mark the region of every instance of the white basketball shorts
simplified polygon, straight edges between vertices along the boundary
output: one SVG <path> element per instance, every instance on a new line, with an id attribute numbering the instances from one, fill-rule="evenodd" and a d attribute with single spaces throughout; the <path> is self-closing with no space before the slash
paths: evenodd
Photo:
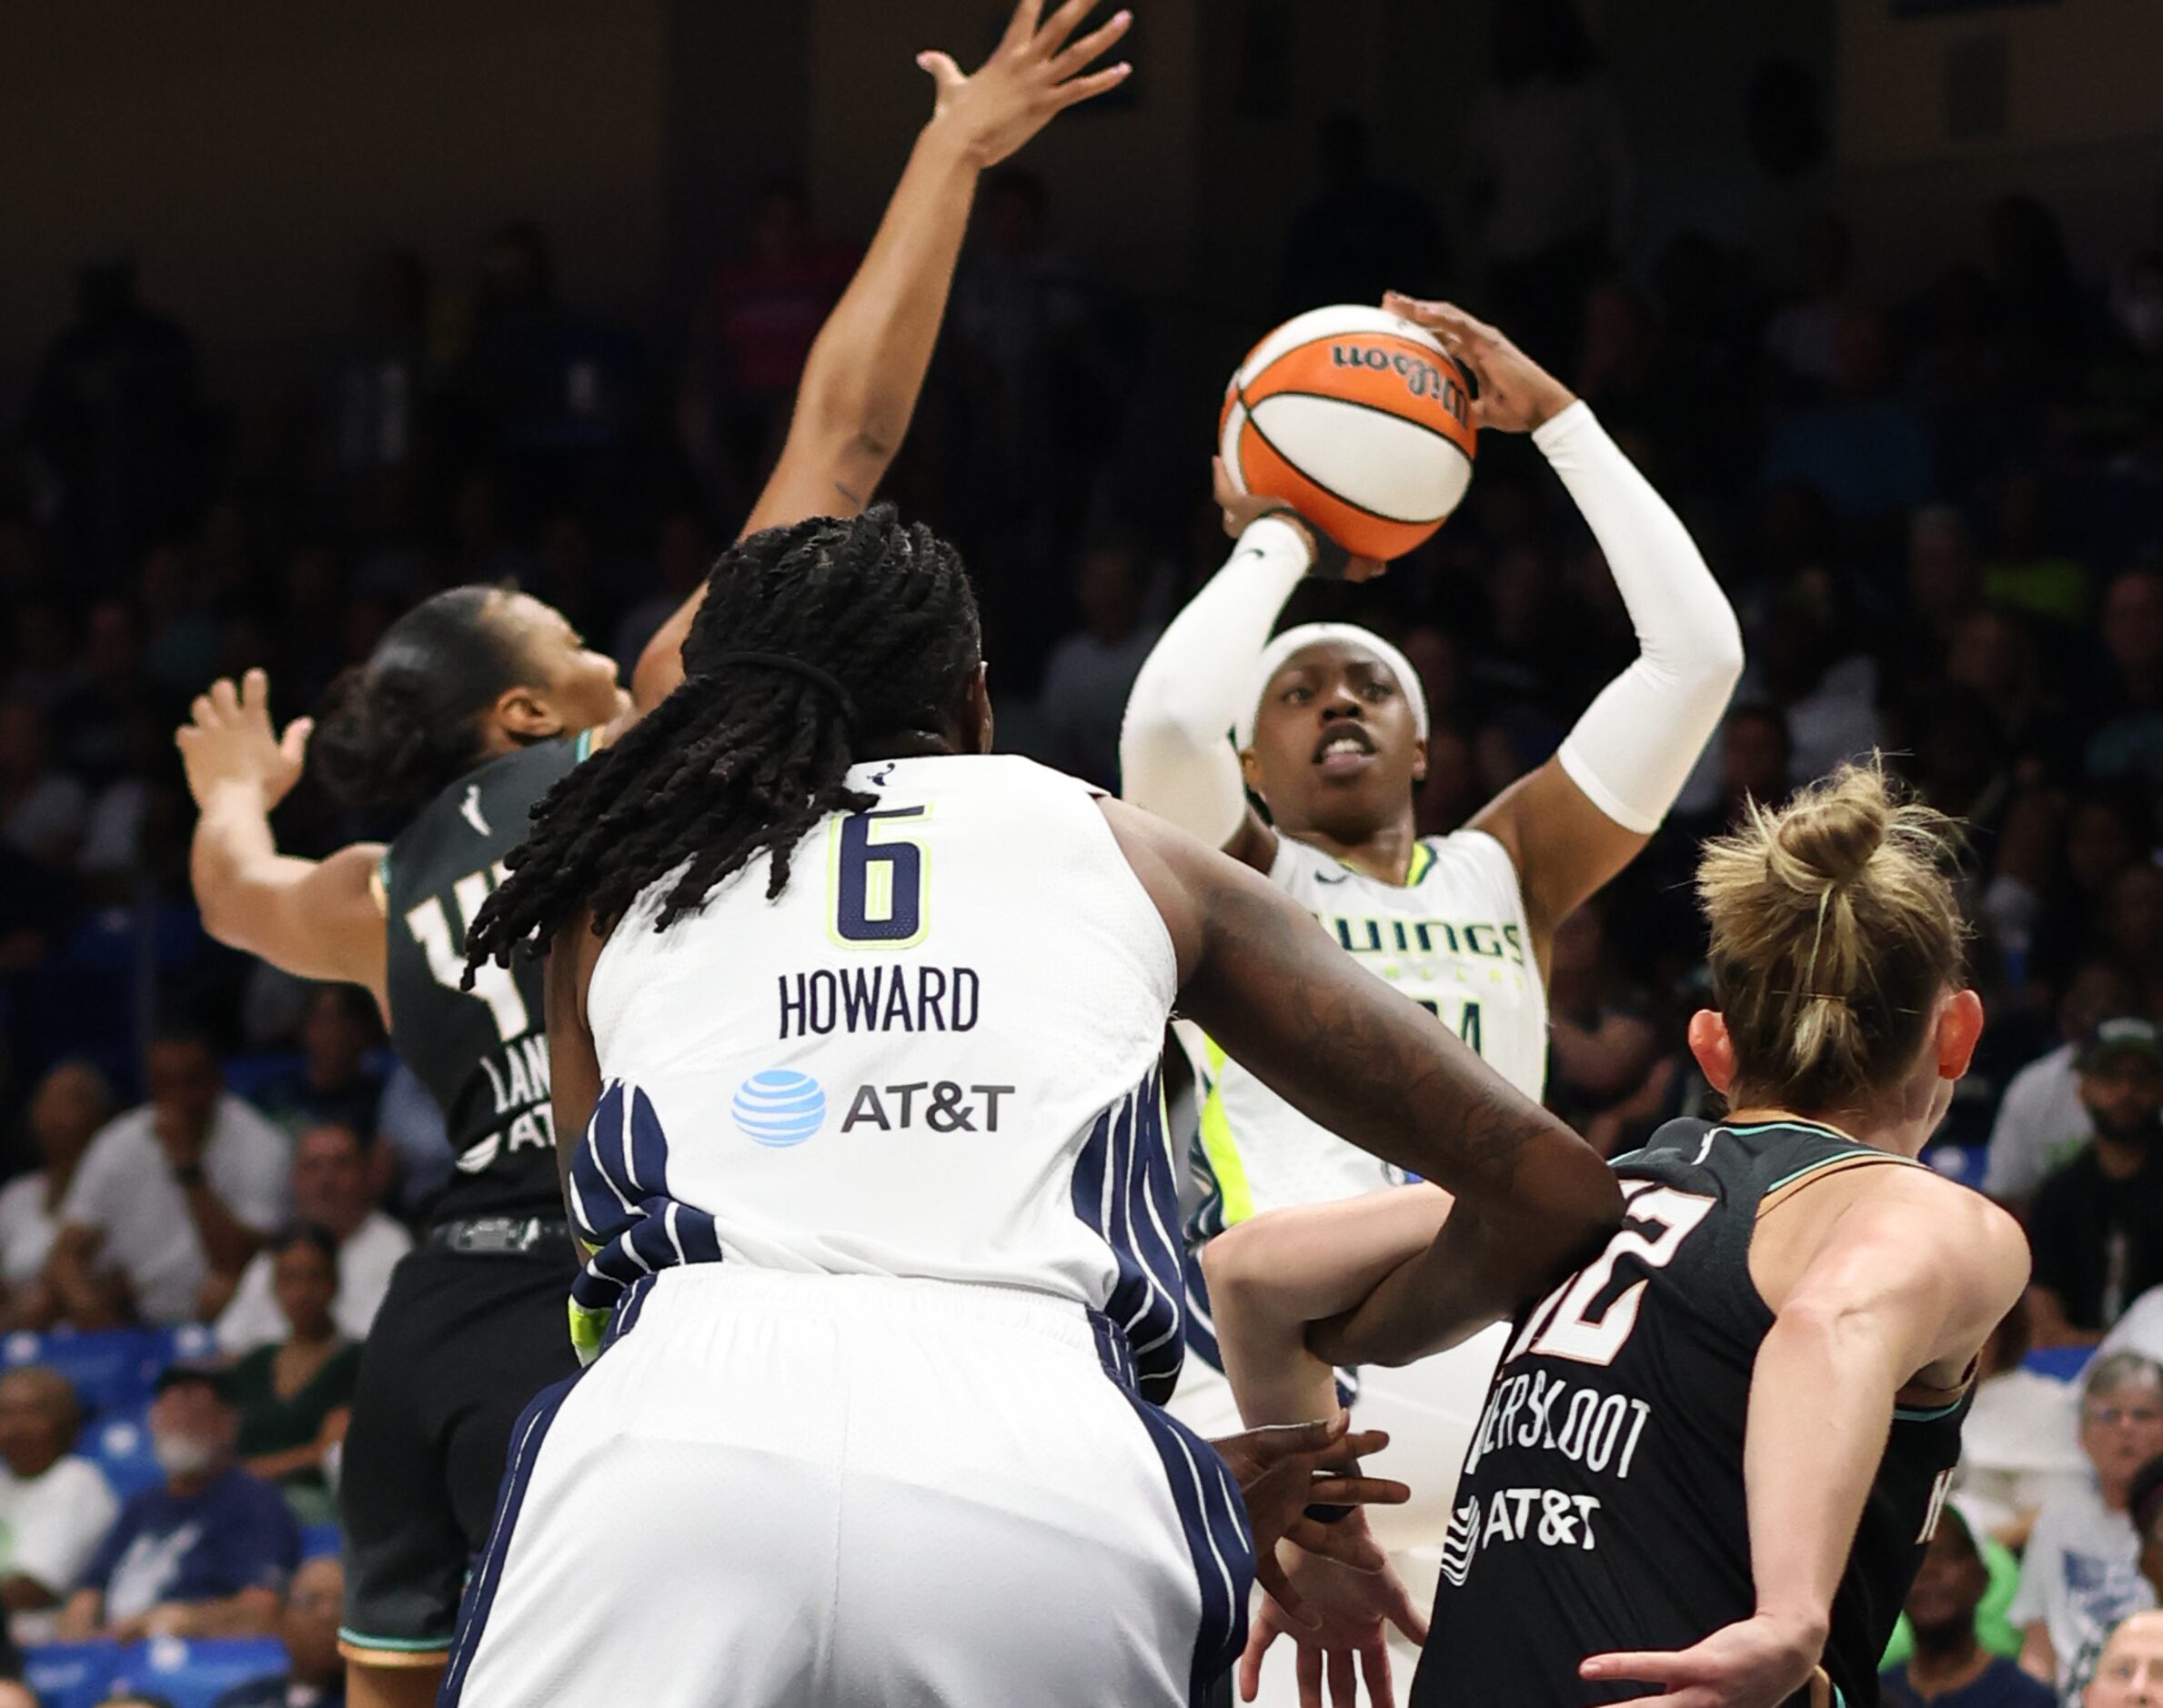
<path id="1" fill-rule="evenodd" d="M 469 1583 L 441 1700 L 446 1708 L 525 1708 L 622 1702 L 644 1708 L 1172 1708 L 1202 1700 L 1242 1643 L 1253 1562 L 1243 1505 L 1215 1452 L 1132 1393 L 1116 1330 L 1091 1311 L 1037 1293 L 931 1281 L 774 1272 L 720 1263 L 666 1271 L 640 1281 L 619 1308 L 609 1343 L 589 1370 L 539 1396 L 516 1430 L 494 1530 Z"/>

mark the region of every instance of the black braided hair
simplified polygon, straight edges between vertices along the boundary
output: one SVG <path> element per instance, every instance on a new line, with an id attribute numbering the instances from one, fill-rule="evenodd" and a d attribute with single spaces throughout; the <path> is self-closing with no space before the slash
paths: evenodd
<path id="1" fill-rule="evenodd" d="M 889 504 L 850 519 L 818 517 L 749 536 L 721 557 L 683 649 L 685 680 L 618 742 L 565 776 L 534 810 L 528 839 L 508 856 L 509 875 L 480 909 L 467 935 L 470 966 L 508 959 L 523 945 L 541 946 L 588 907 L 599 931 L 612 928 L 644 889 L 682 867 L 655 920 L 657 930 L 699 909 L 712 889 L 765 851 L 771 851 L 770 899 L 785 889 L 794 845 L 826 813 L 869 809 L 876 799 L 847 785 L 846 773 L 858 756 L 936 749 L 939 732 L 981 663 L 976 602 L 958 552 L 922 526 L 901 524 Z M 790 668 L 740 658 L 747 653 L 776 654 L 831 676 L 848 694 L 855 722 L 830 688 Z"/>
<path id="2" fill-rule="evenodd" d="M 440 591 L 408 610 L 387 629 L 366 662 L 343 671 L 329 688 L 308 747 L 308 763 L 333 797 L 350 806 L 369 809 L 418 809 L 479 762 L 484 754 L 478 715 L 508 689 L 528 680 L 518 650 L 495 614 L 505 589 L 475 584 Z"/>

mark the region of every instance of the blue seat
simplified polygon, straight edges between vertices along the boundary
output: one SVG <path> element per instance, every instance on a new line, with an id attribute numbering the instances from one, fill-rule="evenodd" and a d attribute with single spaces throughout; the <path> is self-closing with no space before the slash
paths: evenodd
<path id="1" fill-rule="evenodd" d="M 233 1095 L 251 1100 L 266 1081 L 291 1073 L 297 1073 L 306 1067 L 306 1057 L 297 1050 L 254 1052 L 227 1058 L 224 1064 L 225 1089 Z"/>
<path id="2" fill-rule="evenodd" d="M 2032 1349 L 2023 1361 L 2024 1368 L 2061 1381 L 2073 1382 L 2078 1380 L 2096 1350 L 2092 1347 L 2070 1346 Z"/>
<path id="3" fill-rule="evenodd" d="M 334 1522 L 303 1526 L 301 1533 L 302 1548 L 301 1557 L 304 1562 L 322 1557 L 337 1557 L 342 1550 L 342 1537 L 339 1525 Z"/>
<path id="4" fill-rule="evenodd" d="M 1942 1174 L 1979 1191 L 1987 1169 L 1987 1147 L 1939 1144 L 1928 1148 L 1922 1153 L 1921 1160 Z"/>
<path id="5" fill-rule="evenodd" d="M 177 1708 L 212 1708 L 217 1698 L 241 1685 L 287 1672 L 290 1663 L 282 1643 L 272 1638 L 183 1639 L 156 1637 L 126 1649 L 113 1683 L 126 1689 L 162 1697 Z"/>
<path id="6" fill-rule="evenodd" d="M 41 1334 L 25 1331 L 0 1337 L 0 1368 L 43 1363 L 69 1379 L 87 1410 L 99 1414 L 132 1412 L 150 1398 L 156 1375 L 172 1358 L 172 1331 L 141 1328 L 85 1331 L 62 1329 Z"/>
<path id="7" fill-rule="evenodd" d="M 86 1427 L 77 1449 L 99 1467 L 117 1497 L 124 1502 L 141 1491 L 157 1485 L 165 1476 L 154 1455 L 150 1429 L 144 1411 L 94 1421 Z"/>
<path id="8" fill-rule="evenodd" d="M 102 1640 L 88 1643 L 35 1645 L 24 1649 L 24 1681 L 37 1696 L 43 1708 L 90 1708 L 103 1699 L 121 1666 L 124 1652 L 118 1643 Z"/>

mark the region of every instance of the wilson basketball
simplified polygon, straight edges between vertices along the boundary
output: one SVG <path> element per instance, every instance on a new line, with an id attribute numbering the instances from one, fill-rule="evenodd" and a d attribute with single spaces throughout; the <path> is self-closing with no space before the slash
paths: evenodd
<path id="1" fill-rule="evenodd" d="M 1255 346 L 1230 380 L 1220 420 L 1220 453 L 1239 489 L 1281 498 L 1355 555 L 1390 560 L 1427 539 L 1457 507 L 1469 483 L 1477 439 L 1464 372 L 1430 333 L 1380 308 L 1343 305 L 1307 311 L 1279 327 Z"/>

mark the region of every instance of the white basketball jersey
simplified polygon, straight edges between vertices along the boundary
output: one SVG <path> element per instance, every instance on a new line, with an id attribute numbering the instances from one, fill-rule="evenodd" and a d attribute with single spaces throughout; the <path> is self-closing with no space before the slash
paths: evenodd
<path id="1" fill-rule="evenodd" d="M 1427 1009 L 1517 1089 L 1536 1100 L 1544 1090 L 1547 1044 L 1545 1001 L 1514 866 L 1500 843 L 1484 832 L 1467 830 L 1418 843 L 1404 886 L 1390 884 L 1354 870 L 1312 846 L 1281 836 L 1269 879 L 1298 900 L 1358 963 Z M 1403 1176 L 1292 1108 L 1247 1070 L 1204 1039 L 1203 1099 L 1193 1160 L 1206 1193 L 1192 1229 L 1202 1240 L 1261 1211 L 1352 1197 L 1393 1183 Z"/>
<path id="2" fill-rule="evenodd" d="M 786 889 L 770 900 L 770 859 L 760 858 L 711 892 L 703 909 L 657 933 L 652 925 L 670 879 L 650 888 L 613 931 L 593 971 L 588 1004 L 605 1091 L 573 1163 L 571 1205 L 581 1236 L 599 1249 L 574 1289 L 579 1305 L 601 1310 L 644 1271 L 716 1260 L 771 1269 L 934 1279 L 1036 1290 L 1101 1311 L 1123 1329 L 1146 1392 L 1162 1394 L 1177 1373 L 1180 1337 L 1176 1183 L 1163 1122 L 1158 1062 L 1178 974 L 1169 935 L 1085 785 L 1016 757 L 938 757 L 861 764 L 849 777 L 877 806 L 822 819 L 795 847 Z"/>

